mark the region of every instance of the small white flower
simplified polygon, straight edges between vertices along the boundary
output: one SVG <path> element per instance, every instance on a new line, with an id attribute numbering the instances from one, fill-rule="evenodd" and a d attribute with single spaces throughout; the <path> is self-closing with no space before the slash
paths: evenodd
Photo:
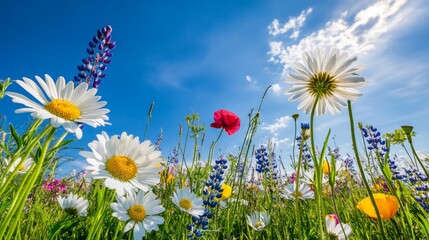
<path id="1" fill-rule="evenodd" d="M 151 186 L 157 185 L 160 181 L 160 172 L 165 168 L 160 165 L 162 160 L 160 151 L 156 151 L 154 146 L 147 140 L 140 144 L 139 138 L 124 132 L 119 136 L 115 135 L 110 137 L 103 131 L 101 135 L 97 135 L 98 141 L 94 141 L 88 144 L 93 152 L 84 151 L 80 152 L 81 156 L 85 157 L 90 165 L 86 169 L 92 171 L 91 176 L 95 179 L 105 179 L 105 186 L 111 189 L 116 189 L 118 195 L 134 192 L 140 189 L 144 191 L 149 191 Z"/>
<path id="2" fill-rule="evenodd" d="M 191 192 L 189 188 L 185 188 L 181 189 L 177 189 L 176 191 L 171 198 L 172 198 L 174 204 L 182 210 L 196 217 L 198 217 L 204 214 L 204 210 L 205 208 L 203 204 L 203 200 L 201 197 L 197 197 Z"/>
<path id="3" fill-rule="evenodd" d="M 18 168 L 17 173 L 20 174 L 24 174 L 27 172 L 34 162 L 32 158 L 27 158 L 22 164 L 18 166 L 22 159 L 20 157 L 13 162 L 8 171 L 10 172 L 14 172 L 16 168 Z M 8 161 L 10 160 L 5 159 L 6 166 L 8 166 L 10 162 Z"/>
<path id="4" fill-rule="evenodd" d="M 247 222 L 254 230 L 259 231 L 261 230 L 269 224 L 270 220 L 270 218 L 267 212 L 255 212 L 250 215 L 247 216 Z"/>
<path id="5" fill-rule="evenodd" d="M 352 230 L 350 226 L 348 224 L 340 223 L 337 215 L 335 214 L 330 214 L 325 216 L 325 219 L 327 231 L 329 236 L 336 239 L 340 240 L 344 240 L 348 238 L 351 234 Z"/>
<path id="6" fill-rule="evenodd" d="M 58 202 L 62 209 L 66 212 L 70 214 L 81 216 L 86 216 L 87 214 L 87 209 L 89 205 L 88 201 L 83 198 L 78 198 L 78 196 L 70 193 L 67 197 L 67 198 L 60 197 L 58 198 Z"/>
<path id="7" fill-rule="evenodd" d="M 296 184 L 292 183 L 294 184 L 290 184 L 286 187 L 285 187 L 280 195 L 282 197 L 288 199 L 295 199 L 296 194 L 297 195 L 299 199 L 305 200 L 306 199 L 314 199 L 314 192 L 308 184 L 304 183 L 300 183 L 298 190 L 297 192 L 296 189 Z"/>
<path id="8" fill-rule="evenodd" d="M 129 230 L 133 228 L 133 234 L 134 240 L 141 240 L 145 236 L 146 232 L 151 232 L 152 230 L 159 231 L 158 225 L 165 223 L 163 217 L 155 216 L 165 211 L 165 208 L 161 205 L 161 201 L 157 199 L 154 193 L 150 191 L 145 194 L 143 191 L 139 190 L 137 193 L 133 192 L 129 194 L 125 197 L 117 195 L 115 200 L 118 202 L 111 203 L 111 207 L 114 211 L 112 215 L 122 221 L 126 221 L 130 220 L 125 226 L 124 232 L 128 232 Z"/>
<path id="9" fill-rule="evenodd" d="M 67 131 L 75 134 L 79 140 L 82 136 L 82 131 L 78 123 L 83 123 L 93 127 L 102 126 L 106 124 L 108 109 L 103 108 L 107 103 L 103 101 L 98 101 L 102 98 L 95 95 L 98 90 L 94 88 L 88 89 L 88 83 L 81 83 L 75 88 L 72 80 L 66 84 L 64 77 L 59 77 L 55 84 L 51 77 L 46 74 L 45 76 L 46 82 L 38 76 L 35 77 L 42 89 L 32 80 L 28 78 L 22 78 L 24 79 L 15 81 L 36 99 L 40 104 L 32 100 L 21 94 L 13 92 L 6 92 L 6 95 L 10 96 L 13 102 L 23 104 L 27 108 L 22 108 L 15 111 L 17 113 L 24 113 L 29 112 L 34 117 L 40 119 L 50 119 L 52 125 L 56 128 L 62 126 Z"/>

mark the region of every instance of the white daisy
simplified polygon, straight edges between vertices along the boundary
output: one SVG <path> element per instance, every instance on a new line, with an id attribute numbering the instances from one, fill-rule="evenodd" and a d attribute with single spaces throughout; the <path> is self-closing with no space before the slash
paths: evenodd
<path id="1" fill-rule="evenodd" d="M 88 144 L 93 152 L 85 151 L 80 152 L 81 156 L 85 157 L 90 165 L 86 169 L 90 171 L 93 179 L 105 179 L 105 186 L 111 189 L 116 189 L 118 195 L 124 195 L 125 192 L 130 193 L 138 190 L 149 191 L 151 186 L 158 184 L 160 181 L 160 173 L 164 168 L 161 164 L 162 159 L 160 151 L 156 151 L 154 146 L 147 140 L 140 144 L 139 138 L 132 135 L 128 135 L 124 132 L 119 136 L 115 135 L 110 138 L 104 131 L 102 134 L 96 135 L 98 139 Z"/>
<path id="2" fill-rule="evenodd" d="M 161 205 L 160 206 L 161 200 L 157 199 L 154 193 L 150 191 L 145 194 L 144 192 L 139 190 L 137 193 L 132 192 L 126 197 L 121 196 L 117 195 L 116 198 L 117 203 L 111 203 L 111 207 L 114 211 L 112 215 L 122 221 L 126 221 L 130 220 L 125 227 L 124 232 L 126 232 L 133 228 L 133 235 L 135 240 L 139 240 L 143 238 L 147 232 L 151 232 L 152 230 L 159 231 L 158 225 L 164 223 L 164 218 L 159 216 L 154 216 L 160 213 L 164 212 L 165 208 Z"/>
<path id="3" fill-rule="evenodd" d="M 303 109 L 305 113 L 310 113 L 316 100 L 316 96 L 319 95 L 319 99 L 315 111 L 315 115 L 324 115 L 326 108 L 333 115 L 340 112 L 340 105 L 345 106 L 348 99 L 354 101 L 362 94 L 354 88 L 366 85 L 366 80 L 362 77 L 356 74 L 357 68 L 351 67 L 352 63 L 358 59 L 355 57 L 350 57 L 345 53 L 341 53 L 336 49 L 324 51 L 317 49 L 316 51 L 304 53 L 304 64 L 298 63 L 290 63 L 292 69 L 285 82 L 293 85 L 291 89 L 286 92 L 287 95 L 292 95 L 288 101 L 298 100 L 302 102 L 298 105 L 298 109 Z"/>
<path id="4" fill-rule="evenodd" d="M 305 200 L 306 199 L 314 199 L 314 192 L 308 184 L 304 183 L 300 183 L 298 190 L 297 192 L 296 189 L 296 184 L 288 184 L 288 186 L 284 188 L 280 196 L 287 199 L 295 199 L 295 196 L 298 195 L 298 198 L 301 199 Z"/>
<path id="5" fill-rule="evenodd" d="M 56 128 L 63 126 L 66 131 L 77 134 L 75 135 L 79 140 L 82 136 L 82 131 L 78 123 L 83 123 L 93 127 L 102 126 L 108 123 L 104 121 L 109 119 L 106 115 L 110 110 L 101 107 L 106 106 L 106 102 L 100 101 L 101 97 L 95 95 L 98 89 L 92 88 L 88 90 L 88 84 L 82 83 L 75 88 L 72 80 L 66 84 L 64 77 L 59 77 L 55 84 L 51 77 L 46 74 L 45 81 L 37 75 L 36 78 L 41 88 L 32 80 L 28 78 L 22 78 L 24 79 L 15 81 L 36 99 L 39 103 L 32 100 L 21 94 L 13 92 L 7 92 L 6 94 L 11 97 L 13 102 L 24 104 L 26 108 L 17 109 L 15 113 L 22 113 L 29 112 L 33 117 L 41 119 L 50 119 L 52 125 Z"/>
<path id="6" fill-rule="evenodd" d="M 348 238 L 351 235 L 352 229 L 348 224 L 340 223 L 337 215 L 335 214 L 330 214 L 325 216 L 325 219 L 327 231 L 329 236 L 333 239 L 344 240 Z"/>
<path id="7" fill-rule="evenodd" d="M 22 159 L 20 158 L 19 158 L 15 160 L 9 168 L 8 172 L 14 172 L 16 168 L 18 168 L 17 173 L 19 174 L 23 174 L 27 172 L 34 162 L 32 158 L 27 158 L 23 163 L 18 166 Z M 9 160 L 5 159 L 5 163 L 7 167 L 9 164 Z"/>
<path id="8" fill-rule="evenodd" d="M 198 217 L 204 214 L 204 210 L 205 208 L 203 204 L 203 200 L 201 197 L 197 197 L 191 192 L 189 188 L 185 188 L 181 189 L 177 189 L 176 191 L 171 198 L 172 198 L 174 204 L 180 208 L 182 210 L 196 217 Z"/>
<path id="9" fill-rule="evenodd" d="M 62 209 L 67 213 L 74 215 L 82 216 L 86 216 L 87 214 L 87 209 L 89 205 L 88 201 L 83 198 L 80 198 L 76 195 L 70 193 L 67 197 L 67 198 L 60 197 L 58 198 L 58 202 Z"/>
<path id="10" fill-rule="evenodd" d="M 255 212 L 250 215 L 247 216 L 247 222 L 254 230 L 259 231 L 269 224 L 270 220 L 270 218 L 267 212 Z"/>

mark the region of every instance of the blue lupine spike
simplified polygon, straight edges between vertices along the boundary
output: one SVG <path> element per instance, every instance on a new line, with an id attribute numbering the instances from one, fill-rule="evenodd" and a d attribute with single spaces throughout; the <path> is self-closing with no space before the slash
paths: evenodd
<path id="1" fill-rule="evenodd" d="M 116 43 L 111 41 L 111 35 L 112 29 L 110 25 L 99 30 L 97 30 L 97 33 L 88 44 L 90 48 L 85 49 L 89 55 L 88 57 L 82 60 L 83 65 L 77 67 L 80 73 L 77 77 L 82 79 L 83 81 L 88 82 L 93 81 L 93 86 L 98 87 L 101 83 L 100 78 L 105 78 L 105 73 L 103 73 L 107 68 L 106 64 L 112 62 L 108 58 L 112 56 L 111 50 L 116 46 Z M 82 81 L 76 81 L 76 85 Z M 81 73 L 86 71 L 86 74 Z M 85 75 L 84 79 L 81 78 Z"/>

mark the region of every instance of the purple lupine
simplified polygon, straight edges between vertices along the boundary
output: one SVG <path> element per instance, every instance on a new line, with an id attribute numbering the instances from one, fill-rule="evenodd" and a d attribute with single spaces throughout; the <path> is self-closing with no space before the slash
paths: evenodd
<path id="1" fill-rule="evenodd" d="M 429 194 L 428 177 L 417 169 L 413 167 L 410 168 L 405 170 L 406 174 L 406 177 L 402 179 L 404 181 L 409 183 L 413 194 L 416 201 L 427 211 L 429 211 Z"/>
<path id="2" fill-rule="evenodd" d="M 222 196 L 223 188 L 222 190 L 222 185 L 224 178 L 224 174 L 227 168 L 227 160 L 222 158 L 216 160 L 212 171 L 205 185 L 205 189 L 203 191 L 203 203 L 205 207 L 205 211 L 203 215 L 199 216 L 198 218 L 193 216 L 192 221 L 193 223 L 188 225 L 187 228 L 189 230 L 188 237 L 190 239 L 196 239 L 202 236 L 203 234 L 202 230 L 207 230 L 208 228 L 209 221 L 213 216 L 213 212 L 209 209 L 215 208 L 219 204 L 219 200 Z"/>
<path id="3" fill-rule="evenodd" d="M 169 156 L 168 157 L 168 163 L 167 163 L 169 166 L 172 165 L 172 167 L 177 167 L 179 163 L 178 154 L 177 148 L 175 147 L 174 146 L 173 153 Z"/>
<path id="4" fill-rule="evenodd" d="M 256 168 L 255 170 L 259 173 L 267 173 L 269 170 L 269 162 L 268 153 L 266 148 L 264 145 L 260 145 L 262 146 L 256 150 L 255 154 L 256 160 L 257 158 L 256 164 Z"/>
<path id="5" fill-rule="evenodd" d="M 162 129 L 159 135 L 155 144 L 155 150 L 160 151 L 161 151 L 161 145 L 163 138 L 163 136 Z"/>
<path id="6" fill-rule="evenodd" d="M 355 169 L 353 164 L 354 160 L 353 156 L 352 158 L 349 154 L 347 154 L 347 158 L 346 156 L 343 160 L 344 167 L 354 175 L 358 174 L 357 173 Z"/>
<path id="7" fill-rule="evenodd" d="M 107 68 L 107 65 L 112 61 L 108 58 L 112 56 L 111 50 L 116 47 L 116 43 L 111 40 L 112 27 L 109 25 L 97 31 L 97 33 L 89 43 L 89 48 L 87 48 L 87 53 L 90 55 L 86 58 L 82 59 L 82 64 L 77 67 L 79 71 L 78 75 L 74 77 L 75 84 L 77 85 L 81 83 L 81 82 L 85 82 L 89 84 L 92 79 L 92 86 L 97 89 L 101 83 L 101 81 L 105 76 L 104 72 Z"/>
<path id="8" fill-rule="evenodd" d="M 269 157 L 269 172 L 267 174 L 267 178 L 271 178 L 275 180 L 278 179 L 278 175 L 277 164 L 276 154 L 273 152 L 272 151 Z"/>
<path id="9" fill-rule="evenodd" d="M 381 134 L 376 128 L 371 125 L 362 128 L 362 132 L 368 144 L 367 149 L 371 151 L 374 150 L 383 159 L 385 155 L 389 150 L 386 145 L 386 141 L 381 138 Z"/>
<path id="10" fill-rule="evenodd" d="M 303 162 L 304 166 L 308 166 L 309 168 L 313 168 L 312 159 L 311 160 L 311 155 L 307 146 L 306 142 L 304 140 L 303 144 L 302 149 L 303 147 L 302 156 L 302 164 Z M 300 149 L 302 140 L 302 136 L 297 136 L 296 138 L 298 149 Z"/>

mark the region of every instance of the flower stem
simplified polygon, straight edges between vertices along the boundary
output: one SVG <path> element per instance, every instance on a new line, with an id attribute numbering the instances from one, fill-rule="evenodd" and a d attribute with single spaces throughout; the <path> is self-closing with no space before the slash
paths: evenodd
<path id="1" fill-rule="evenodd" d="M 321 237 L 321 239 L 324 239 L 325 237 L 323 226 L 324 219 L 322 214 L 323 210 L 322 199 L 322 191 L 321 187 L 322 183 L 321 166 L 321 161 L 323 160 L 317 158 L 316 151 L 316 149 L 314 141 L 314 119 L 315 111 L 320 97 L 318 94 L 315 99 L 314 105 L 313 105 L 310 117 L 310 129 L 311 151 L 313 156 L 315 171 L 314 170 L 315 178 L 315 183 L 316 197 L 318 220 L 319 230 L 319 234 Z"/>
<path id="2" fill-rule="evenodd" d="M 7 225 L 8 226 L 9 224 L 8 233 L 5 239 L 11 239 L 15 231 L 15 227 L 20 220 L 20 216 L 24 207 L 29 194 L 34 186 L 34 184 L 40 175 L 42 171 L 43 166 L 45 162 L 46 155 L 51 141 L 57 128 L 50 126 L 46 129 L 50 129 L 48 135 L 45 141 L 39 157 L 38 157 L 36 165 L 34 169 L 31 173 L 27 172 L 27 174 L 31 174 L 31 177 L 28 178 L 27 181 L 23 181 L 20 187 L 25 186 L 22 192 L 20 191 L 18 195 L 14 199 L 11 208 L 6 217 L 0 229 L 0 239 L 3 239 Z"/>
<path id="3" fill-rule="evenodd" d="M 351 134 L 353 150 L 354 150 L 356 161 L 358 165 L 360 173 L 366 189 L 369 195 L 377 216 L 377 221 L 381 231 L 382 237 L 382 239 L 386 240 L 386 235 L 385 237 L 384 229 L 379 210 L 371 190 L 366 179 L 364 171 L 361 162 L 357 147 L 355 134 L 354 127 L 354 123 L 352 109 L 350 100 L 348 100 L 348 106 L 350 125 Z"/>

